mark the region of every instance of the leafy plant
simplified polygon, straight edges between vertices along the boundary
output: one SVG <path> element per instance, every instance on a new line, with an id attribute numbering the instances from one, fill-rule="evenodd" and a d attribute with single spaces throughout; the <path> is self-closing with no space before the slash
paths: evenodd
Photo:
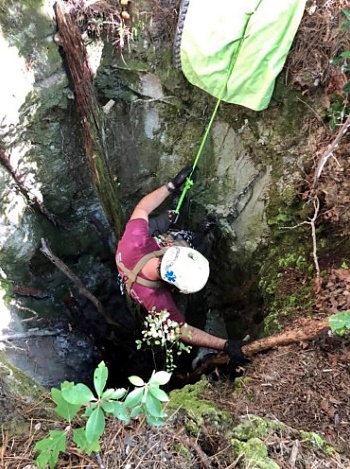
<path id="1" fill-rule="evenodd" d="M 342 88 L 342 94 L 334 93 L 330 96 L 330 106 L 327 112 L 327 115 L 329 119 L 329 125 L 332 131 L 339 125 L 343 123 L 345 119 L 350 112 L 349 96 L 350 88 L 350 80 L 349 79 Z M 345 50 L 336 57 L 331 60 L 331 64 L 334 65 L 340 66 L 342 72 L 346 77 L 350 70 L 350 63 L 349 65 L 350 54 L 350 50 Z M 350 10 L 346 9 L 341 9 L 347 19 L 342 25 L 340 30 L 344 31 L 350 27 Z"/>
<path id="2" fill-rule="evenodd" d="M 55 412 L 70 424 L 63 430 L 50 430 L 48 437 L 38 441 L 33 450 L 39 453 L 36 459 L 36 463 L 39 469 L 43 469 L 48 466 L 53 469 L 58 461 L 59 453 L 66 451 L 67 438 L 72 439 L 79 451 L 84 452 L 89 455 L 94 451 L 99 451 L 100 447 L 99 441 L 105 429 L 105 415 L 111 415 L 123 422 L 127 423 L 138 415 L 144 415 L 149 424 L 158 426 L 163 424 L 167 416 L 162 409 L 162 403 L 169 400 L 167 394 L 159 388 L 170 380 L 170 374 L 164 371 L 154 372 L 147 384 L 138 376 L 130 376 L 129 381 L 137 387 L 128 394 L 125 388 L 115 389 L 105 389 L 108 376 L 108 369 L 103 361 L 95 369 L 93 379 L 95 394 L 83 383 L 75 384 L 71 382 L 65 382 L 61 384 L 61 389 L 52 388 L 51 395 L 56 405 Z M 71 429 L 72 420 L 78 415 L 87 419 L 84 427 Z M 120 400 L 126 396 L 125 401 Z"/>
<path id="3" fill-rule="evenodd" d="M 145 344 L 149 346 L 160 346 L 164 348 L 166 357 L 165 366 L 166 371 L 170 373 L 176 368 L 174 357 L 175 354 L 179 356 L 184 352 L 190 353 L 191 346 L 185 344 L 181 341 L 180 326 L 177 322 L 170 319 L 169 314 L 165 309 L 164 311 L 158 312 L 153 311 L 146 317 L 144 322 L 145 328 L 142 332 L 143 336 L 141 340 L 136 340 L 137 349 L 140 349 Z"/>
<path id="4" fill-rule="evenodd" d="M 344 311 L 346 312 L 341 312 L 330 316 L 329 321 L 330 327 L 332 331 L 333 332 L 341 336 L 347 331 L 350 330 L 350 311 Z"/>

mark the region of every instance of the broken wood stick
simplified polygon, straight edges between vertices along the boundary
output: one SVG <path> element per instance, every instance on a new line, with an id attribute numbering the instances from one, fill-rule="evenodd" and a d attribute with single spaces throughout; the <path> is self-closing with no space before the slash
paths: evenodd
<path id="1" fill-rule="evenodd" d="M 26 339 L 34 337 L 41 337 L 59 335 L 64 330 L 43 330 L 36 329 L 32 330 L 28 330 L 27 332 L 17 332 L 0 335 L 0 342 L 10 341 L 13 340 Z"/>
<path id="2" fill-rule="evenodd" d="M 95 307 L 99 313 L 103 315 L 106 322 L 111 325 L 115 326 L 119 328 L 126 328 L 123 324 L 117 322 L 110 318 L 106 312 L 102 304 L 95 295 L 94 295 L 85 287 L 83 283 L 76 274 L 72 272 L 70 268 L 60 259 L 51 251 L 46 240 L 43 237 L 41 240 L 42 245 L 40 251 L 64 274 L 71 280 L 81 295 L 85 296 Z"/>
<path id="3" fill-rule="evenodd" d="M 292 344 L 315 339 L 321 334 L 330 329 L 328 316 L 325 319 L 317 320 L 307 319 L 300 323 L 300 326 L 294 329 L 289 330 L 267 337 L 256 340 L 242 347 L 242 351 L 248 358 L 257 354 L 279 346 L 284 346 Z M 228 365 L 230 360 L 228 354 L 221 352 L 211 354 L 205 358 L 201 365 L 197 368 L 189 376 L 185 381 L 189 383 L 193 383 L 200 379 L 201 375 L 210 373 L 218 367 Z"/>
<path id="4" fill-rule="evenodd" d="M 40 250 L 54 265 L 70 279 L 78 290 L 80 294 L 84 296 L 93 303 L 99 313 L 105 315 L 105 311 L 103 306 L 99 300 L 87 289 L 77 275 L 72 272 L 69 267 L 52 252 L 44 238 L 41 239 L 42 246 Z"/>
<path id="5" fill-rule="evenodd" d="M 343 137 L 350 127 L 350 113 L 346 120 L 342 126 L 341 126 L 339 131 L 334 141 L 330 144 L 321 157 L 316 169 L 314 176 L 313 186 L 314 190 L 317 187 L 319 179 L 324 167 L 331 156 L 333 156 L 333 152 L 335 151 Z"/>
<path id="6" fill-rule="evenodd" d="M 10 157 L 5 151 L 3 147 L 2 141 L 0 144 L 0 161 L 10 174 L 16 183 L 19 189 L 28 202 L 30 204 L 37 209 L 52 223 L 56 226 L 66 229 L 67 227 L 56 215 L 48 210 L 43 201 L 41 197 L 34 189 L 31 185 L 26 182 L 24 175 L 14 168 L 11 162 Z"/>
<path id="7" fill-rule="evenodd" d="M 302 322 L 298 328 L 289 330 L 267 337 L 256 340 L 242 347 L 242 350 L 245 355 L 250 356 L 268 350 L 277 346 L 283 346 L 304 341 L 312 340 L 318 337 L 322 333 L 326 331 L 330 328 L 329 323 L 329 318 L 327 317 L 321 320 L 316 320 L 308 319 Z"/>

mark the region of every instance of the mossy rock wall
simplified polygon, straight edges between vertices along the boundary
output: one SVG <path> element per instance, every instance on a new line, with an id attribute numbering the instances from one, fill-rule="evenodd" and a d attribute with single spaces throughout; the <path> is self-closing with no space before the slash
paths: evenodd
<path id="1" fill-rule="evenodd" d="M 62 51 L 53 40 L 56 28 L 51 1 L 38 0 L 31 2 L 8 2 L 0 7 L 1 49 L 8 59 L 6 86 L 0 91 L 11 97 L 1 102 L 1 140 L 12 165 L 31 190 L 24 195 L 5 166 L 0 165 L 0 189 L 3 202 L 0 213 L 2 223 L 0 243 L 1 284 L 8 306 L 15 312 L 28 308 L 45 317 L 62 316 L 67 313 L 65 302 L 70 293 L 71 282 L 40 253 L 41 238 L 47 239 L 52 249 L 79 277 L 113 314 L 122 310 L 122 300 L 117 286 L 114 259 L 115 236 L 108 224 L 92 183 L 82 138 L 80 116 Z M 221 311 L 227 320 L 230 334 L 241 335 L 261 322 L 265 302 L 265 310 L 285 293 L 277 285 L 279 270 L 292 261 L 312 275 L 312 244 L 307 228 L 285 231 L 281 227 L 296 225 L 307 216 L 298 193 L 304 177 L 304 163 L 311 158 L 308 149 L 310 134 L 308 122 L 313 113 L 299 93 L 286 85 L 286 76 L 282 71 L 269 107 L 264 112 L 256 112 L 239 106 L 222 103 L 198 165 L 197 180 L 182 208 L 179 225 L 194 230 L 207 212 L 216 214 L 218 225 L 211 240 L 211 277 L 199 309 Z M 160 4 L 145 0 L 130 5 L 132 17 L 128 39 L 120 54 L 110 42 L 105 42 L 94 82 L 100 105 L 105 107 L 106 137 L 111 172 L 120 188 L 123 216 L 127 219 L 139 198 L 171 178 L 185 165 L 193 161 L 216 102 L 214 98 L 189 84 L 173 64 L 172 49 L 176 24 L 176 5 L 170 0 Z M 33 205 L 33 196 L 39 198 L 48 210 L 58 217 L 62 225 L 54 225 Z M 80 308 L 87 314 L 97 314 L 93 307 L 75 292 Z M 35 289 L 36 295 L 19 296 L 17 287 Z M 169 200 L 162 208 L 173 208 L 177 200 Z M 273 309 L 278 312 L 278 300 Z"/>

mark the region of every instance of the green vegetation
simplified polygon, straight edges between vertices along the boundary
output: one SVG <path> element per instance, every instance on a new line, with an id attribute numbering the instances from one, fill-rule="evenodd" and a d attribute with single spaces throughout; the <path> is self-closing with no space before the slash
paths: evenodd
<path id="1" fill-rule="evenodd" d="M 265 334 L 269 335 L 277 331 L 281 330 L 282 326 L 279 318 L 286 315 L 302 306 L 304 313 L 312 303 L 312 286 L 310 280 L 314 271 L 312 261 L 308 259 L 309 255 L 306 251 L 308 247 L 306 243 L 298 243 L 299 234 L 289 232 L 289 235 L 280 240 L 280 245 L 276 241 L 276 246 L 269 250 L 269 257 L 262 266 L 259 286 L 262 292 L 268 314 L 265 319 Z"/>
<path id="2" fill-rule="evenodd" d="M 128 394 L 124 388 L 116 389 L 105 389 L 108 376 L 108 369 L 102 361 L 95 370 L 93 378 L 95 394 L 84 384 L 67 382 L 61 383 L 61 389 L 52 389 L 51 394 L 56 406 L 54 410 L 59 416 L 68 421 L 69 425 L 63 430 L 50 430 L 48 437 L 38 441 L 33 450 L 40 453 L 35 460 L 39 469 L 43 469 L 49 465 L 50 469 L 55 468 L 60 452 L 65 452 L 67 437 L 72 435 L 72 439 L 79 451 L 89 454 L 100 449 L 99 441 L 105 429 L 105 415 L 111 415 L 123 422 L 127 423 L 138 415 L 144 415 L 148 423 L 155 426 L 162 425 L 168 415 L 163 412 L 161 403 L 169 401 L 167 394 L 159 388 L 170 380 L 170 374 L 164 371 L 153 373 L 148 383 L 136 376 L 132 376 L 128 379 L 136 388 Z M 79 416 L 86 419 L 86 426 L 72 429 L 73 418 Z"/>
<path id="3" fill-rule="evenodd" d="M 336 452 L 335 448 L 334 448 L 325 441 L 321 436 L 314 432 L 310 432 L 300 431 L 300 435 L 303 440 L 311 446 L 317 450 L 322 450 L 325 454 L 330 456 L 335 454 Z"/>
<path id="4" fill-rule="evenodd" d="M 345 332 L 350 330 L 350 311 L 344 311 L 346 312 L 341 312 L 330 316 L 329 320 L 331 331 L 341 336 L 343 336 Z"/>

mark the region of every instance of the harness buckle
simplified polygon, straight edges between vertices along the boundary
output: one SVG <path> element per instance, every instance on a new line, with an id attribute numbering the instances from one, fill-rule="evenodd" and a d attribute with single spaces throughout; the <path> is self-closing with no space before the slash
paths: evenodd
<path id="1" fill-rule="evenodd" d="M 117 277 L 117 284 L 119 287 L 120 292 L 122 296 L 125 294 L 125 284 L 122 277 L 120 273 L 119 273 Z"/>

